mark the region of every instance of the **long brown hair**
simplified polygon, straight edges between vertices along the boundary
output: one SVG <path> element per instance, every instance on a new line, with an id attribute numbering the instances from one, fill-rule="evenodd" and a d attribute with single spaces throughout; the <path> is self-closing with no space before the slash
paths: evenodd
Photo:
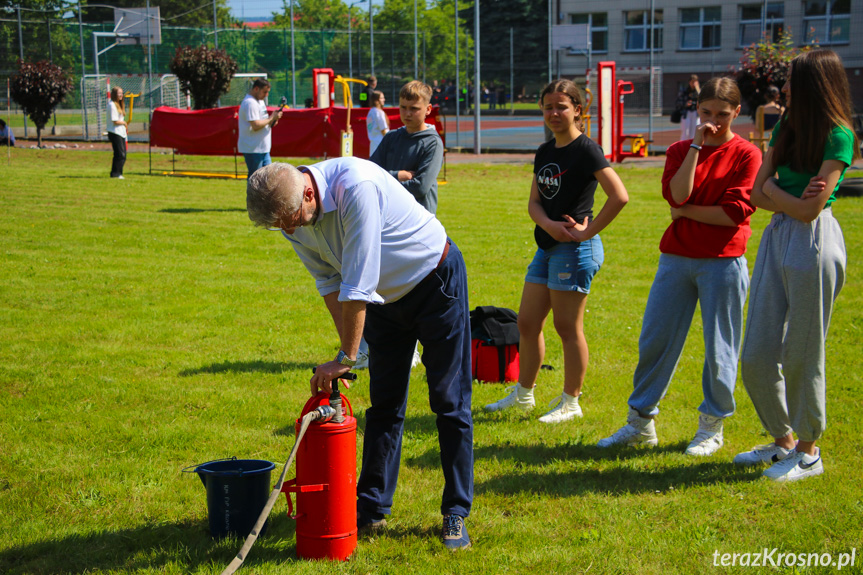
<path id="1" fill-rule="evenodd" d="M 781 126 L 774 148 L 774 165 L 789 165 L 796 171 L 816 172 L 823 161 L 824 150 L 831 132 L 835 127 L 845 127 L 852 134 L 854 142 L 853 158 L 860 158 L 860 142 L 853 129 L 850 90 L 846 73 L 840 57 L 833 50 L 819 49 L 801 54 L 792 60 L 790 77 L 790 104 L 782 115 Z"/>
<path id="2" fill-rule="evenodd" d="M 125 116 L 124 98 L 118 98 L 120 87 L 112 87 L 110 94 L 110 98 L 116 105 L 120 114 Z"/>

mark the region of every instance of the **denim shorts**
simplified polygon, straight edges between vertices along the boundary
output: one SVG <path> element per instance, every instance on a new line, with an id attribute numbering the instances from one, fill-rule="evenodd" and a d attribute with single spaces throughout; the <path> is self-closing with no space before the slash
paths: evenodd
<path id="1" fill-rule="evenodd" d="M 597 235 L 587 241 L 578 243 L 560 243 L 547 250 L 538 248 L 533 260 L 529 265 L 525 281 L 531 283 L 545 284 L 550 290 L 563 291 L 577 291 L 585 294 L 589 293 L 592 280 L 600 268 L 604 260 L 604 252 L 601 238 Z"/>

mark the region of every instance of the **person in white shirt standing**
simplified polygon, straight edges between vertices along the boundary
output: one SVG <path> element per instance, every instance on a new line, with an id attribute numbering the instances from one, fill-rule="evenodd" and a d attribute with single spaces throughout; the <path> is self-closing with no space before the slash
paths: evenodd
<path id="1" fill-rule="evenodd" d="M 382 141 L 384 136 L 389 132 L 389 120 L 383 108 L 386 102 L 384 93 L 380 91 L 374 91 L 372 97 L 370 110 L 367 117 L 367 130 L 370 144 L 369 153 L 370 158 Z"/>
<path id="2" fill-rule="evenodd" d="M 124 92 L 122 88 L 118 87 L 113 87 L 110 93 L 110 99 L 107 110 L 107 129 L 108 137 L 112 145 L 113 153 L 111 172 L 110 176 L 113 178 L 124 179 L 123 170 L 126 159 L 127 145 L 127 123 L 125 119 Z"/>
<path id="3" fill-rule="evenodd" d="M 237 150 L 243 155 L 247 166 L 249 178 L 257 169 L 272 163 L 270 157 L 272 130 L 282 116 L 282 110 L 280 109 L 268 115 L 265 101 L 271 89 L 270 84 L 267 80 L 259 78 L 255 80 L 250 91 L 243 100 L 240 106 L 238 116 L 238 137 Z"/>

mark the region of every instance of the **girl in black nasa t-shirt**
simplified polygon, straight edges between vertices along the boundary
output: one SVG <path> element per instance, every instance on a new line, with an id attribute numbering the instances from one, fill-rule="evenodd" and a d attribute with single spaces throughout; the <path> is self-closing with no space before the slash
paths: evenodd
<path id="1" fill-rule="evenodd" d="M 539 147 L 536 155 L 528 211 L 536 226 L 534 234 L 538 248 L 527 272 L 519 313 L 520 351 L 520 380 L 503 399 L 484 407 L 491 412 L 516 406 L 527 411 L 535 405 L 533 390 L 544 356 L 545 346 L 542 329 L 550 310 L 554 311 L 554 326 L 562 340 L 564 359 L 563 393 L 552 401 L 555 406 L 538 420 L 545 423 L 561 422 L 583 415 L 578 402 L 587 369 L 588 348 L 583 329 L 585 306 L 591 282 L 605 258 L 599 234 L 616 216 L 628 201 L 626 189 L 618 176 L 609 165 L 598 145 L 581 132 L 584 99 L 578 87 L 570 80 L 556 80 L 543 89 L 540 100 L 545 122 L 555 138 Z M 594 219 L 592 213 L 594 195 L 598 183 L 609 198 Z"/>

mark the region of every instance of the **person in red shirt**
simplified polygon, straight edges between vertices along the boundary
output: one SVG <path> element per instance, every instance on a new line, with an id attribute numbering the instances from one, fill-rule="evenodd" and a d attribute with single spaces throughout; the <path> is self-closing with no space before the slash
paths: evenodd
<path id="1" fill-rule="evenodd" d="M 702 384 L 704 399 L 700 406 L 698 431 L 686 450 L 688 455 L 710 456 L 723 445 L 723 420 L 735 412 L 734 391 L 743 323 L 743 312 L 749 281 L 745 252 L 751 234 L 750 217 L 755 210 L 749 198 L 761 162 L 761 150 L 731 131 L 731 125 L 740 113 L 741 94 L 735 82 L 727 78 L 713 78 L 705 84 L 698 97 L 699 125 L 693 139 L 677 142 L 668 149 L 662 184 L 663 197 L 669 202 L 672 221 L 661 239 L 659 267 L 649 294 L 639 341 L 639 360 L 634 376 L 634 389 L 630 397 L 627 424 L 612 435 L 599 441 L 600 448 L 615 445 L 658 444 L 653 418 L 659 413 L 658 405 L 666 393 L 681 355 L 697 303 L 701 308 L 705 348 Z"/>

